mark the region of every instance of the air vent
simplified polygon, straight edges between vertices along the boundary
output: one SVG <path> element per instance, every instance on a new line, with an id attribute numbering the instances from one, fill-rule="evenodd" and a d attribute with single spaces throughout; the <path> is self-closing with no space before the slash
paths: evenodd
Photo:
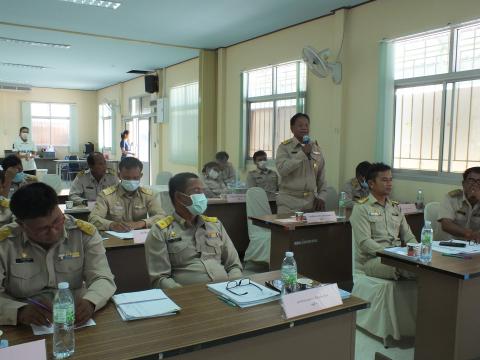
<path id="1" fill-rule="evenodd" d="M 126 73 L 139 74 L 147 74 L 153 71 L 137 70 L 131 70 Z"/>
<path id="2" fill-rule="evenodd" d="M 22 84 L 6 83 L 0 83 L 0 90 L 11 91 L 29 91 L 31 90 L 31 86 L 26 84 Z"/>

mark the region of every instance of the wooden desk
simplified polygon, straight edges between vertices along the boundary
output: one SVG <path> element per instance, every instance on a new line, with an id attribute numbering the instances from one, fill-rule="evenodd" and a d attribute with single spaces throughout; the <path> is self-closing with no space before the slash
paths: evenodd
<path id="1" fill-rule="evenodd" d="M 338 282 L 339 287 L 349 291 L 353 288 L 352 267 L 352 250 L 351 227 L 349 222 L 322 223 L 313 223 L 309 224 L 300 222 L 286 223 L 277 220 L 290 217 L 287 215 L 272 215 L 260 217 L 252 217 L 253 224 L 271 229 L 271 237 L 270 270 L 280 269 L 286 251 L 293 251 L 299 272 L 306 276 L 321 282 Z"/>
<path id="2" fill-rule="evenodd" d="M 353 360 L 355 355 L 355 331 L 356 311 L 366 308 L 368 304 L 363 300 L 353 297 L 344 301 L 343 305 L 310 314 L 288 321 L 283 320 L 280 304 L 275 302 L 244 309 L 230 307 L 219 300 L 216 295 L 207 290 L 205 283 L 165 291 L 182 309 L 177 315 L 126 322 L 121 320 L 113 304 L 110 303 L 95 315 L 97 326 L 76 331 L 76 350 L 73 358 L 78 360 L 85 359 L 120 360 L 137 358 L 145 356 L 162 354 L 163 358 L 176 355 L 175 359 L 267 359 L 277 360 L 297 358 L 306 353 L 321 353 L 321 358 L 338 360 L 347 359 Z M 51 354 L 51 337 L 33 337 L 30 327 L 21 327 L 3 326 L 4 336 L 13 345 L 42 338 L 47 339 L 47 350 Z M 259 282 L 279 277 L 279 273 L 263 273 L 252 278 Z"/>
<path id="3" fill-rule="evenodd" d="M 101 235 L 108 238 L 104 243 L 106 254 L 111 270 L 115 277 L 115 282 L 117 286 L 117 293 L 129 292 L 150 289 L 150 282 L 147 269 L 145 255 L 145 249 L 143 244 L 134 244 L 133 239 L 124 240 L 114 237 L 102 232 Z"/>
<path id="4" fill-rule="evenodd" d="M 478 359 L 480 355 L 480 343 L 478 339 L 478 325 L 480 321 L 479 301 L 480 297 L 480 256 L 475 256 L 471 260 L 446 257 L 434 251 L 431 264 L 425 264 L 383 251 L 378 253 L 384 264 L 408 270 L 417 274 L 418 288 L 418 300 L 416 333 L 415 342 L 415 359 L 451 360 L 456 359 Z"/>

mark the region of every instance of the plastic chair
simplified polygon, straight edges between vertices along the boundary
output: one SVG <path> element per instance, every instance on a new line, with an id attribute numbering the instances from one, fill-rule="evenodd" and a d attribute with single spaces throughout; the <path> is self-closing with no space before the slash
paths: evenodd
<path id="1" fill-rule="evenodd" d="M 60 176 L 55 174 L 46 174 L 44 175 L 43 175 L 40 181 L 48 185 L 54 189 L 58 194 L 62 188 L 62 181 Z"/>
<path id="2" fill-rule="evenodd" d="M 245 263 L 245 269 L 254 272 L 261 272 L 269 270 L 270 258 L 271 234 L 271 230 L 254 225 L 251 220 L 247 220 L 248 231 L 250 242 L 244 256 Z M 264 189 L 257 187 L 252 187 L 246 191 L 246 203 L 247 217 L 254 216 L 259 216 L 270 215 L 272 214 L 267 195 Z"/>
<path id="3" fill-rule="evenodd" d="M 156 185 L 168 185 L 168 183 L 171 177 L 172 177 L 172 173 L 168 171 L 162 171 L 158 173 L 156 179 Z"/>
<path id="4" fill-rule="evenodd" d="M 335 211 L 338 207 L 338 195 L 337 190 L 333 187 L 329 186 L 326 188 L 327 194 L 326 201 L 325 208 L 326 206 L 326 211 Z"/>
<path id="5" fill-rule="evenodd" d="M 168 191 L 160 191 L 157 196 L 161 197 L 160 198 L 162 209 L 165 211 L 166 215 L 172 215 L 175 210 L 170 198 L 169 193 Z"/>
<path id="6" fill-rule="evenodd" d="M 433 240 L 437 241 L 449 239 L 452 237 L 448 233 L 444 232 L 441 227 L 441 223 L 438 220 L 438 212 L 440 204 L 439 202 L 431 202 L 427 203 L 424 209 L 424 221 L 430 221 L 432 226 L 433 232 Z"/>

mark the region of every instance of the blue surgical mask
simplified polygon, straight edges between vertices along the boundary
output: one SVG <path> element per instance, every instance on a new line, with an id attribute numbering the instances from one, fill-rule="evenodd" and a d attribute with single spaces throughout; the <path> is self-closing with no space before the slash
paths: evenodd
<path id="1" fill-rule="evenodd" d="M 186 207 L 192 215 L 200 215 L 204 213 L 207 208 L 208 202 L 208 200 L 203 192 L 199 194 L 193 194 L 189 196 L 192 202 L 192 204 L 187 206 Z"/>
<path id="2" fill-rule="evenodd" d="M 138 189 L 140 185 L 140 180 L 123 180 L 122 178 L 121 183 L 122 187 L 127 191 L 130 192 L 132 192 Z"/>
<path id="3" fill-rule="evenodd" d="M 17 172 L 17 173 L 13 179 L 12 181 L 16 183 L 20 183 L 24 181 L 25 177 L 25 173 L 23 171 L 21 172 Z"/>

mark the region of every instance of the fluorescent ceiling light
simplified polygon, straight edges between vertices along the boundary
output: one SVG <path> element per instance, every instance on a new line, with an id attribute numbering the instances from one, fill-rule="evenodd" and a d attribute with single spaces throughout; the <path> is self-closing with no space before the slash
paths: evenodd
<path id="1" fill-rule="evenodd" d="M 0 37 L 0 41 L 3 42 L 16 44 L 27 45 L 37 46 L 44 47 L 49 47 L 65 49 L 69 49 L 72 45 L 62 44 L 50 43 L 33 41 L 25 40 L 10 38 Z"/>
<path id="2" fill-rule="evenodd" d="M 15 67 L 27 69 L 29 69 L 44 70 L 48 68 L 44 66 L 33 65 L 16 63 L 0 62 L 0 66 Z"/>
<path id="3" fill-rule="evenodd" d="M 88 5 L 106 8 L 115 10 L 119 7 L 120 7 L 121 3 L 112 1 L 96 0 L 59 0 L 61 1 L 68 2 L 81 5 Z"/>

